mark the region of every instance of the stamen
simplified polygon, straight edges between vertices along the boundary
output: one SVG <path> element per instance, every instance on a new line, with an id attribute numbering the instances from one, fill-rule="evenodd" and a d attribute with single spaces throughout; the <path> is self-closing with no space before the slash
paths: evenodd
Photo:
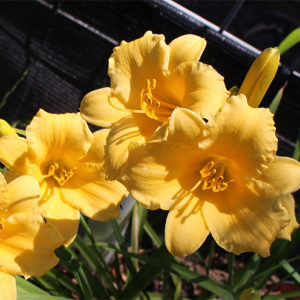
<path id="1" fill-rule="evenodd" d="M 176 107 L 175 105 L 166 102 L 158 99 L 152 94 L 152 90 L 156 88 L 156 80 L 154 79 L 151 80 L 147 79 L 145 88 L 143 90 L 141 94 L 141 103 L 140 105 L 142 110 L 148 117 L 162 122 L 168 120 L 168 119 L 173 111 Z"/>
<path id="2" fill-rule="evenodd" d="M 214 192 L 220 192 L 225 190 L 228 188 L 229 184 L 233 182 L 235 180 L 231 180 L 225 181 L 225 168 L 224 163 L 214 159 L 213 159 L 211 160 L 205 164 L 199 172 L 200 176 L 200 178 L 196 183 L 190 190 L 190 192 L 193 192 L 201 186 L 202 191 L 203 190 L 211 190 Z"/>
<path id="3" fill-rule="evenodd" d="M 75 172 L 76 168 L 72 168 L 72 169 L 68 171 L 63 167 L 65 166 L 60 165 L 56 162 L 52 162 L 48 169 L 48 174 L 43 176 L 43 178 L 46 178 L 53 177 L 60 186 L 63 186 L 74 174 L 74 170 Z"/>

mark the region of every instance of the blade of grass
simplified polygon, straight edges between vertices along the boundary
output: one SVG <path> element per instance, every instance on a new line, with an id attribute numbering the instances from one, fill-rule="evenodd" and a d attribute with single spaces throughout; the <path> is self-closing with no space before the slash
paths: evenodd
<path id="1" fill-rule="evenodd" d="M 145 289 L 153 280 L 165 267 L 169 265 L 173 258 L 168 252 L 164 246 L 162 246 L 156 250 L 154 254 L 149 258 L 156 263 L 154 264 L 147 263 L 142 266 L 139 272 L 134 275 L 124 290 L 120 295 L 120 299 L 131 299 L 137 296 L 140 291 Z"/>
<path id="2" fill-rule="evenodd" d="M 11 89 L 5 94 L 0 103 L 0 110 L 4 107 L 7 102 L 8 98 L 14 93 L 18 86 L 22 83 L 26 76 L 29 70 L 29 68 L 27 68 L 22 74 L 20 78 L 16 81 Z"/>
<path id="3" fill-rule="evenodd" d="M 26 280 L 19 276 L 15 276 L 16 280 L 17 289 L 18 293 L 22 293 L 26 294 L 26 293 L 30 294 L 48 295 L 48 293 L 31 283 L 30 281 Z"/>
<path id="4" fill-rule="evenodd" d="M 42 286 L 49 292 L 54 295 L 59 296 L 67 297 L 71 297 L 71 294 L 67 290 L 60 286 L 55 277 L 54 279 L 50 274 L 47 273 L 42 276 L 43 277 L 35 278 L 30 279 L 34 282 L 36 282 Z"/>
<path id="5" fill-rule="evenodd" d="M 228 290 L 225 286 L 218 282 L 206 276 L 198 274 L 198 273 L 190 270 L 186 267 L 177 263 L 172 263 L 171 266 L 171 270 L 176 273 L 184 279 L 195 283 L 204 289 L 209 291 L 221 297 L 222 299 L 227 300 L 234 300 L 235 298 L 232 294 L 230 290 Z"/>
<path id="6" fill-rule="evenodd" d="M 107 299 L 108 297 L 105 291 L 101 285 L 96 280 L 89 271 L 79 258 L 71 248 L 67 248 L 62 246 L 55 251 L 56 255 L 59 257 L 62 264 L 68 271 L 72 273 L 74 277 L 77 281 L 79 285 L 85 300 L 92 300 L 95 296 L 103 299 Z"/>
<path id="7" fill-rule="evenodd" d="M 131 243 L 132 251 L 138 253 L 139 247 L 139 245 L 141 241 L 143 233 L 143 226 L 147 215 L 147 211 L 144 207 L 137 203 L 133 206 L 132 213 L 131 234 Z M 135 264 L 136 269 L 138 269 L 138 261 L 134 259 L 133 263 Z"/>
<path id="8" fill-rule="evenodd" d="M 300 291 L 289 291 L 291 292 L 287 292 L 274 295 L 269 295 L 269 296 L 264 298 L 264 300 L 278 300 L 276 299 L 280 300 L 290 298 L 294 298 L 295 300 L 295 298 L 300 296 Z"/>
<path id="9" fill-rule="evenodd" d="M 239 269 L 234 275 L 233 283 L 233 287 L 235 292 L 239 290 L 243 291 L 249 287 L 248 285 L 251 277 L 254 275 L 258 268 L 261 261 L 261 259 L 259 255 L 255 253 L 251 256 L 251 257 L 242 268 Z"/>
<path id="10" fill-rule="evenodd" d="M 283 41 L 279 44 L 278 49 L 281 55 L 283 54 L 300 41 L 300 28 L 296 28 L 296 29 L 289 33 Z"/>
<path id="11" fill-rule="evenodd" d="M 282 267 L 295 281 L 299 286 L 300 284 L 300 276 L 299 274 L 289 262 L 285 259 L 283 259 L 280 263 Z"/>
<path id="12" fill-rule="evenodd" d="M 209 252 L 207 265 L 205 265 L 206 273 L 208 277 L 209 275 L 209 274 L 211 267 L 214 254 L 216 243 L 214 239 L 211 239 Z"/>
<path id="13" fill-rule="evenodd" d="M 97 264 L 98 268 L 102 275 L 103 273 L 103 279 L 106 283 L 106 280 L 108 280 L 112 282 L 114 281 L 114 277 L 111 272 L 109 267 L 106 262 L 103 256 L 103 254 L 101 250 L 95 240 L 90 228 L 85 220 L 84 216 L 82 215 L 80 215 L 80 223 L 82 227 L 87 235 L 90 241 L 93 248 L 97 254 L 97 258 L 99 259 L 101 264 Z M 103 271 L 101 270 L 102 268 L 103 270 Z"/>
<path id="14" fill-rule="evenodd" d="M 270 111 L 274 114 L 275 114 L 282 99 L 283 95 L 283 93 L 287 85 L 287 80 L 284 85 L 279 89 L 272 101 L 270 105 L 269 106 Z"/>
<path id="15" fill-rule="evenodd" d="M 299 161 L 300 161 L 300 129 L 298 132 L 298 137 L 295 148 L 293 154 L 293 158 Z"/>
<path id="16" fill-rule="evenodd" d="M 99 276 L 103 281 L 106 287 L 109 288 L 110 292 L 115 296 L 117 295 L 117 291 L 113 283 L 114 283 L 114 279 L 113 277 L 113 282 L 110 277 L 108 277 L 105 271 L 99 262 L 96 255 L 95 254 L 92 250 L 92 249 L 87 246 L 83 240 L 78 234 L 72 245 L 77 248 L 77 249 L 93 271 L 96 271 Z"/>
<path id="17" fill-rule="evenodd" d="M 124 256 L 124 259 L 131 275 L 133 278 L 136 273 L 133 263 L 128 254 L 128 252 L 127 248 L 125 244 L 125 241 L 121 233 L 121 231 L 117 222 L 113 219 L 109 222 L 111 222 L 115 236 L 120 247 L 121 251 Z"/>
<path id="18" fill-rule="evenodd" d="M 160 247 L 162 245 L 162 241 L 161 240 L 155 231 L 147 220 L 145 220 L 144 225 L 144 229 L 153 242 L 157 247 Z"/>

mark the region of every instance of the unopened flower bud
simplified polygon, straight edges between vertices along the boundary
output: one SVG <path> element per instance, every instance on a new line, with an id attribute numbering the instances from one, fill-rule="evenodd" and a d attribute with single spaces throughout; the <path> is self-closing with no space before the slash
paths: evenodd
<path id="1" fill-rule="evenodd" d="M 253 107 L 258 107 L 262 100 L 271 83 L 274 78 L 278 68 L 280 58 L 280 54 L 277 48 L 267 48 L 257 57 L 251 66 L 239 90 L 239 94 L 243 94 L 247 97 L 249 105 Z"/>

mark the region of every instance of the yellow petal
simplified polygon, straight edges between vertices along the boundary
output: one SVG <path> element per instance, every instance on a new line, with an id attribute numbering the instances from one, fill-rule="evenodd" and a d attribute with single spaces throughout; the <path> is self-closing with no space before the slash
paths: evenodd
<path id="1" fill-rule="evenodd" d="M 82 211 L 83 214 L 97 221 L 105 221 L 112 218 L 117 218 L 120 216 L 119 211 L 119 205 L 122 200 L 128 193 L 123 185 L 116 181 L 106 181 L 103 165 L 104 147 L 108 131 L 109 130 L 100 130 L 94 133 L 94 141 L 86 157 L 78 164 L 76 172 L 72 178 L 65 184 L 61 190 L 65 201 L 69 205 Z"/>
<path id="2" fill-rule="evenodd" d="M 134 109 L 140 109 L 140 94 L 145 84 L 147 79 L 156 79 L 164 73 L 168 71 L 169 57 L 170 50 L 166 43 L 163 35 L 152 34 L 152 32 L 148 30 L 143 37 L 128 43 L 123 41 L 120 46 L 115 48 L 112 55 L 109 60 L 108 74 L 109 74 L 111 81 L 111 86 L 112 96 L 116 97 L 127 107 Z"/>
<path id="3" fill-rule="evenodd" d="M 221 111 L 212 119 L 207 124 L 207 132 L 205 132 L 206 137 L 199 143 L 199 149 L 207 151 L 207 155 L 225 157 L 241 176 L 256 176 L 268 168 L 269 163 L 274 159 L 277 148 L 277 139 L 275 135 L 275 130 L 273 116 L 268 109 L 258 108 L 253 108 L 248 106 L 246 97 L 242 95 L 231 97 L 224 105 Z"/>
<path id="4" fill-rule="evenodd" d="M 3 164 L 9 168 L 13 168 L 22 171 L 26 169 L 27 161 L 27 156 L 28 146 L 27 142 L 24 138 L 13 136 L 5 136 L 0 138 L 0 160 Z"/>
<path id="5" fill-rule="evenodd" d="M 158 82 L 157 83 L 157 87 L 154 91 L 156 97 L 174 105 L 190 109 L 196 113 L 201 115 L 201 117 L 209 119 L 220 109 L 229 95 L 229 93 L 226 89 L 224 82 L 224 78 L 210 66 L 202 63 L 190 61 L 181 64 L 168 76 L 164 79 Z"/>
<path id="6" fill-rule="evenodd" d="M 200 116 L 190 110 L 181 108 L 176 108 L 172 114 L 169 123 L 169 131 L 168 138 L 171 139 L 173 138 L 178 140 L 178 141 L 182 140 L 186 142 L 193 143 L 197 143 L 202 135 L 206 124 Z"/>
<path id="7" fill-rule="evenodd" d="M 38 205 L 38 202 L 40 194 L 40 188 L 38 182 L 31 176 L 23 175 L 10 182 L 8 185 L 8 189 L 11 198 L 11 202 L 9 208 L 9 214 L 17 213 L 19 212 L 34 211 Z"/>
<path id="8" fill-rule="evenodd" d="M 300 187 L 300 163 L 294 159 L 287 157 L 282 157 L 276 156 L 272 162 L 268 166 L 265 172 L 261 175 L 259 179 L 270 184 L 273 188 L 275 193 L 278 193 L 272 196 L 275 197 L 284 194 L 288 194 L 297 191 Z"/>
<path id="9" fill-rule="evenodd" d="M 135 115 L 131 117 L 121 119 L 119 122 L 115 123 L 111 129 L 107 138 L 106 153 L 107 157 L 106 166 L 107 175 L 108 179 L 112 180 L 116 179 L 122 175 L 123 169 L 127 161 L 128 155 L 128 148 L 132 142 L 144 143 L 151 136 L 160 123 L 147 117 L 142 114 L 140 115 Z"/>
<path id="10" fill-rule="evenodd" d="M 110 96 L 110 88 L 101 88 L 88 93 L 82 100 L 80 106 L 80 111 L 83 118 L 89 123 L 102 127 L 108 127 L 121 118 L 127 116 L 131 114 L 117 98 L 111 97 L 110 101 L 115 107 L 111 106 L 108 101 L 108 97 Z"/>
<path id="11" fill-rule="evenodd" d="M 8 193 L 7 182 L 1 172 L 0 174 L 0 213 L 2 214 L 6 213 L 11 202 L 11 198 L 9 192 Z"/>
<path id="12" fill-rule="evenodd" d="M 217 244 L 229 252 L 239 254 L 245 252 L 256 252 L 264 257 L 268 256 L 270 246 L 277 236 L 279 231 L 289 223 L 289 217 L 287 211 L 281 204 L 280 200 L 276 199 L 266 199 L 255 192 L 248 189 L 241 183 L 233 183 L 232 188 L 220 193 L 203 193 L 199 194 L 199 198 L 203 200 L 203 206 L 202 210 L 205 221 L 211 233 Z"/>
<path id="13" fill-rule="evenodd" d="M 44 183 L 41 187 L 41 201 L 42 201 L 40 205 L 42 210 L 43 215 L 46 219 L 47 223 L 54 225 L 58 230 L 60 234 L 63 238 L 63 242 L 62 242 L 65 246 L 69 246 L 75 238 L 77 234 L 79 225 L 80 213 L 78 209 L 73 208 L 63 201 L 63 197 L 60 190 L 52 186 L 47 186 Z"/>
<path id="14" fill-rule="evenodd" d="M 169 209 L 173 207 L 179 207 L 197 180 L 197 176 L 199 156 L 197 147 L 186 143 L 152 142 L 144 146 L 142 145 L 131 150 L 126 169 L 123 176 L 119 180 L 126 186 L 133 198 L 147 208 L 152 209 Z M 188 156 L 183 154 L 188 152 Z"/>
<path id="15" fill-rule="evenodd" d="M 17 299 L 16 282 L 15 277 L 11 275 L 4 273 L 0 272 L 0 299 L 7 300 L 15 300 Z"/>
<path id="16" fill-rule="evenodd" d="M 0 271 L 7 272 L 13 275 L 34 276 L 38 277 L 44 274 L 58 263 L 58 259 L 54 254 L 54 250 L 61 245 L 62 240 L 56 228 L 48 224 L 45 224 L 43 219 L 40 214 L 28 212 L 23 213 L 17 213 L 4 220 L 2 224 L 3 228 L 0 233 Z"/>
<path id="17" fill-rule="evenodd" d="M 263 51 L 255 60 L 251 66 L 243 82 L 239 91 L 240 94 L 244 94 L 248 100 L 248 104 L 253 107 L 258 107 L 265 94 L 269 87 L 277 71 L 279 63 L 280 57 L 280 53 L 278 48 L 268 48 Z"/>
<path id="18" fill-rule="evenodd" d="M 75 165 L 78 160 L 85 156 L 93 140 L 93 137 L 86 123 L 82 118 L 79 113 L 53 114 L 48 113 L 41 109 L 40 109 L 29 125 L 26 129 L 27 140 L 30 147 L 36 155 L 36 164 L 47 161 L 62 161 L 71 168 Z"/>
<path id="19" fill-rule="evenodd" d="M 3 136 L 18 136 L 14 128 L 9 125 L 5 120 L 1 119 L 0 120 L 0 137 Z"/>
<path id="20" fill-rule="evenodd" d="M 280 231 L 277 237 L 280 238 L 285 239 L 290 241 L 291 239 L 291 235 L 295 229 L 299 228 L 299 224 L 297 221 L 295 213 L 295 202 L 294 197 L 290 194 L 283 196 L 280 198 L 282 205 L 287 211 L 290 217 L 290 221 L 289 224 Z"/>
<path id="21" fill-rule="evenodd" d="M 165 240 L 166 246 L 170 253 L 176 256 L 184 257 L 196 251 L 203 243 L 206 239 L 209 234 L 209 231 L 202 216 L 198 198 L 194 197 L 190 197 L 188 204 L 184 207 L 179 210 L 175 209 L 170 211 L 167 218 L 165 229 Z"/>
<path id="22" fill-rule="evenodd" d="M 170 50 L 170 58 L 169 69 L 172 70 L 182 63 L 188 61 L 198 61 L 200 58 L 206 46 L 206 42 L 205 39 L 195 35 L 190 34 L 186 34 L 179 37 L 175 39 L 169 44 Z"/>

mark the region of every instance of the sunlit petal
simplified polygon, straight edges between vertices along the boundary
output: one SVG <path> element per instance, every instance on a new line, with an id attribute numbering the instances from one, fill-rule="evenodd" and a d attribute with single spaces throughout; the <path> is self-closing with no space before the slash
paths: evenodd
<path id="1" fill-rule="evenodd" d="M 229 95 L 229 93 L 226 89 L 224 82 L 224 78 L 210 66 L 199 62 L 189 61 L 179 65 L 169 76 L 157 83 L 157 88 L 153 91 L 157 98 L 161 99 L 176 106 L 187 108 L 201 115 L 201 117 L 209 119 L 220 109 Z"/>
<path id="2" fill-rule="evenodd" d="M 131 113 L 127 111 L 123 104 L 116 98 L 112 97 L 110 101 L 112 105 L 109 104 L 108 99 L 110 95 L 110 88 L 102 88 L 93 91 L 84 96 L 80 105 L 80 112 L 83 118 L 89 123 L 99 126 L 103 127 L 107 127 L 111 126 L 114 122 L 118 121 L 122 117 L 130 115 Z M 111 106 L 114 105 L 115 107 Z"/>
<path id="3" fill-rule="evenodd" d="M 11 275 L 1 272 L 0 273 L 0 299 L 7 300 L 15 300 L 17 299 L 16 282 L 15 277 Z"/>
<path id="4" fill-rule="evenodd" d="M 201 212 L 199 201 L 196 197 L 191 197 L 187 205 L 179 210 L 175 209 L 170 211 L 167 218 L 165 230 L 165 240 L 166 246 L 170 253 L 176 256 L 184 257 L 196 251 L 203 243 L 209 234 L 209 231 L 206 225 Z"/>
<path id="5" fill-rule="evenodd" d="M 136 147 L 131 151 L 126 170 L 120 180 L 126 186 L 133 198 L 147 208 L 154 209 L 162 208 L 167 209 L 174 206 L 179 205 L 189 192 L 197 180 L 194 173 L 197 172 L 197 148 L 194 146 L 194 153 L 190 144 L 182 144 L 176 143 L 172 145 L 164 143 L 150 143 L 145 146 Z M 182 156 L 183 152 L 189 152 L 189 156 Z"/>
<path id="6" fill-rule="evenodd" d="M 60 190 L 54 187 L 47 186 L 41 185 L 41 198 L 43 202 L 40 205 L 43 215 L 46 219 L 47 223 L 54 225 L 58 230 L 60 234 L 63 238 L 63 243 L 66 247 L 71 244 L 75 238 L 77 234 L 79 225 L 80 213 L 78 209 L 75 209 L 63 201 L 63 197 Z"/>
<path id="7" fill-rule="evenodd" d="M 260 176 L 260 180 L 264 181 L 268 183 L 272 186 L 272 192 L 276 194 L 288 194 L 294 192 L 300 188 L 300 163 L 292 158 L 286 157 L 282 157 L 276 156 L 272 162 L 268 166 L 265 172 Z"/>
<path id="8" fill-rule="evenodd" d="M 0 243 L 0 270 L 15 275 L 22 275 L 26 277 L 31 276 L 40 276 L 49 270 L 58 263 L 58 259 L 54 254 L 54 250 L 61 245 L 62 240 L 56 228 L 48 224 L 45 224 L 43 219 L 40 214 L 28 212 L 24 213 L 16 213 L 7 218 L 2 224 L 3 228 L 0 233 L 1 240 Z"/>
<path id="9" fill-rule="evenodd" d="M 109 74 L 111 81 L 112 96 L 116 97 L 130 108 L 139 109 L 140 101 L 140 93 L 145 84 L 146 79 L 158 78 L 159 77 L 168 70 L 170 48 L 165 44 L 165 39 L 163 35 L 152 34 L 149 30 L 143 37 L 128 43 L 123 41 L 120 46 L 116 47 L 112 55 L 109 60 L 108 74 Z"/>
<path id="10" fill-rule="evenodd" d="M 169 44 L 170 50 L 170 59 L 169 68 L 171 71 L 175 68 L 180 64 L 187 61 L 198 61 L 200 58 L 205 48 L 206 44 L 205 39 L 195 35 L 190 34 L 186 34 L 179 37 L 175 39 Z"/>
<path id="11" fill-rule="evenodd" d="M 197 143 L 202 135 L 206 124 L 200 116 L 190 110 L 181 108 L 177 108 L 173 112 L 169 122 L 169 130 L 168 139 L 175 139 L 179 142 L 181 140 L 186 142 Z"/>
<path id="12" fill-rule="evenodd" d="M 9 168 L 15 168 L 20 170 L 24 170 L 26 168 L 27 160 L 29 158 L 26 157 L 28 148 L 28 145 L 26 139 L 20 137 L 12 136 L 4 136 L 0 138 L 0 159 L 3 164 Z"/>
<path id="13" fill-rule="evenodd" d="M 68 183 L 62 188 L 62 192 L 65 202 L 71 206 L 80 210 L 87 216 L 95 220 L 101 221 L 105 221 L 109 219 L 119 217 L 119 205 L 123 198 L 128 194 L 126 189 L 123 185 L 116 181 L 105 181 L 105 172 L 103 166 L 104 147 L 107 135 L 109 131 L 107 130 L 100 130 L 94 133 L 94 141 L 86 157 L 78 164 L 76 173 Z"/>
<path id="14" fill-rule="evenodd" d="M 207 129 L 206 136 L 199 144 L 199 150 L 205 150 L 212 155 L 217 156 L 226 157 L 237 170 L 237 173 L 244 176 L 255 176 L 261 173 L 268 168 L 268 164 L 274 159 L 277 148 L 277 139 L 275 135 L 275 130 L 273 117 L 268 109 L 258 108 L 253 108 L 247 105 L 247 99 L 242 95 L 231 97 L 224 105 L 220 113 L 207 123 Z"/>
<path id="15" fill-rule="evenodd" d="M 8 189 L 10 196 L 12 200 L 9 206 L 9 214 L 17 213 L 19 212 L 34 211 L 38 204 L 40 193 L 40 188 L 38 182 L 31 176 L 23 175 L 10 182 L 8 185 Z"/>
<path id="16" fill-rule="evenodd" d="M 137 115 L 130 117 L 121 119 L 119 122 L 115 123 L 111 129 L 107 138 L 106 153 L 106 165 L 107 177 L 110 179 L 115 179 L 122 175 L 122 170 L 127 162 L 129 147 L 131 143 L 135 142 L 140 143 L 144 143 L 152 135 L 155 130 L 160 124 L 156 121 L 148 118 L 144 115 Z"/>
<path id="17" fill-rule="evenodd" d="M 41 109 L 40 109 L 29 125 L 26 129 L 26 134 L 29 146 L 36 155 L 36 163 L 38 164 L 42 162 L 59 160 L 72 167 L 76 164 L 76 162 L 85 156 L 93 140 L 92 134 L 89 129 L 87 124 L 82 118 L 79 113 L 57 114 L 50 114 Z"/>
<path id="18" fill-rule="evenodd" d="M 291 240 L 291 235 L 295 229 L 299 228 L 299 224 L 297 221 L 295 213 L 295 202 L 294 197 L 290 194 L 283 196 L 280 198 L 282 206 L 287 210 L 290 217 L 290 221 L 289 224 L 280 231 L 277 237 L 280 238 L 288 240 Z"/>
<path id="19" fill-rule="evenodd" d="M 261 198 L 255 193 L 241 184 L 237 183 L 238 187 L 233 189 L 228 189 L 221 193 L 202 193 L 203 205 L 203 216 L 210 231 L 217 244 L 229 252 L 237 254 L 245 252 L 256 252 L 265 257 L 269 255 L 269 248 L 281 229 L 289 223 L 289 216 L 286 210 L 278 199 L 273 200 Z"/>

